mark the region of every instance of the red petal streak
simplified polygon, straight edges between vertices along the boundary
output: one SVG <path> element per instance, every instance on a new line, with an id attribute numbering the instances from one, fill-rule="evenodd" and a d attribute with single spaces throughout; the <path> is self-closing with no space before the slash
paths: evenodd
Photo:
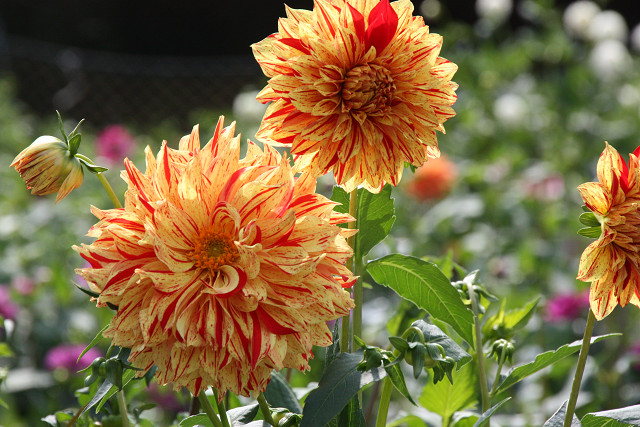
<path id="1" fill-rule="evenodd" d="M 629 170 L 627 164 L 624 159 L 622 155 L 618 153 L 622 164 L 621 179 L 620 184 L 625 194 L 628 192 L 629 188 L 628 182 L 628 178 Z M 614 175 L 615 177 L 615 172 Z"/>
<path id="2" fill-rule="evenodd" d="M 253 323 L 253 332 L 251 354 L 251 358 L 252 370 L 256 367 L 260 353 L 262 345 L 262 331 L 258 320 L 258 316 L 255 311 L 250 313 Z"/>
<path id="3" fill-rule="evenodd" d="M 367 50 L 372 46 L 374 46 L 378 55 L 382 52 L 387 45 L 391 42 L 396 31 L 398 23 L 398 17 L 395 11 L 390 5 L 389 0 L 381 0 L 371 11 L 368 20 L 368 27 L 366 31 L 367 45 Z"/>
<path id="4" fill-rule="evenodd" d="M 297 332 L 290 328 L 283 326 L 274 320 L 262 307 L 263 306 L 258 305 L 256 312 L 259 318 L 261 323 L 271 332 L 277 335 L 285 335 Z"/>
<path id="5" fill-rule="evenodd" d="M 296 49 L 308 55 L 310 53 L 309 49 L 302 44 L 301 40 L 293 38 L 281 38 L 279 41 L 288 46 Z"/>

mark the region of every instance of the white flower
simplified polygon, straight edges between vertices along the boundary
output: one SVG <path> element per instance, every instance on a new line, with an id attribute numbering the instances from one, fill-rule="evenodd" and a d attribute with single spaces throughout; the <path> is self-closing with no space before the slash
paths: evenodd
<path id="1" fill-rule="evenodd" d="M 625 45 L 620 41 L 611 39 L 598 42 L 593 48 L 589 58 L 589 64 L 596 75 L 603 80 L 610 81 L 620 76 L 630 69 L 632 63 L 632 59 Z"/>
<path id="2" fill-rule="evenodd" d="M 630 40 L 631 46 L 634 51 L 639 52 L 640 52 L 640 24 L 639 24 L 634 27 L 634 28 L 631 33 Z"/>
<path id="3" fill-rule="evenodd" d="M 585 0 L 579 0 L 569 5 L 566 9 L 563 15 L 563 21 L 566 31 L 572 35 L 581 38 L 586 39 L 589 33 L 590 24 L 594 18 L 600 11 L 600 9 L 598 5 L 591 1 Z"/>
<path id="4" fill-rule="evenodd" d="M 627 39 L 629 30 L 626 21 L 618 12 L 611 10 L 603 11 L 594 16 L 589 25 L 589 39 L 596 42 L 609 39 L 623 42 Z"/>
<path id="5" fill-rule="evenodd" d="M 523 97 L 514 93 L 507 93 L 500 96 L 495 100 L 494 107 L 494 114 L 498 121 L 503 123 L 508 126 L 521 126 L 526 116 L 529 112 L 529 109 Z"/>
<path id="6" fill-rule="evenodd" d="M 512 0 L 477 0 L 476 5 L 476 11 L 480 17 L 493 22 L 502 22 L 507 19 L 511 12 L 513 7 L 513 3 Z"/>

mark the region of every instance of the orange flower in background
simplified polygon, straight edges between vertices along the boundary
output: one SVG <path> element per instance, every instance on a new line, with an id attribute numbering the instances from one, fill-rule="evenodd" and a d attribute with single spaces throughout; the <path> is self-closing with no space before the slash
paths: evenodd
<path id="1" fill-rule="evenodd" d="M 428 160 L 424 165 L 416 169 L 414 176 L 406 185 L 405 190 L 416 199 L 423 201 L 441 198 L 450 191 L 458 175 L 455 164 L 444 155 L 439 158 Z"/>
<path id="2" fill-rule="evenodd" d="M 173 382 L 175 388 L 185 387 L 196 396 L 206 386 L 215 386 L 222 396 L 228 390 L 242 395 L 265 390 L 271 371 L 289 367 L 303 371 L 308 369 L 313 345 L 328 346 L 332 336 L 325 322 L 348 314 L 353 303 L 347 290 L 356 280 L 344 264 L 353 253 L 345 239 L 354 232 L 337 226 L 353 219 L 349 216 L 332 211 L 336 203 L 315 193 L 315 180 L 309 173 L 295 179 L 287 158 L 268 147 L 263 151 L 250 141 L 246 157 L 240 160 L 240 136 L 234 137 L 234 124 L 224 129 L 221 117 L 212 139 L 201 149 L 197 127 L 180 141 L 178 151 L 164 144 L 156 157 L 146 148 L 147 169 L 144 175 L 127 159 L 123 176 L 128 185 L 123 209 L 103 210 L 91 208 L 100 221 L 87 234 L 97 239 L 92 244 L 73 247 L 92 267 L 76 270 L 99 295 L 98 306 L 117 305 L 117 311 L 104 335 L 116 345 L 131 348 L 130 360 L 134 366 L 147 370 L 156 364 L 159 383 Z"/>
<path id="3" fill-rule="evenodd" d="M 598 182 L 591 182 L 583 184 L 578 187 L 583 200 L 601 224 L 601 236 L 588 246 L 583 253 L 580 260 L 578 279 L 584 281 L 591 282 L 589 298 L 591 308 L 596 318 L 600 320 L 608 315 L 618 304 L 624 306 L 630 303 L 640 307 L 640 213 L 638 209 L 640 205 L 639 147 L 630 156 L 628 165 L 617 151 L 607 143 L 599 159 L 597 167 Z"/>
<path id="4" fill-rule="evenodd" d="M 83 179 L 83 172 L 81 162 L 70 154 L 70 150 L 66 143 L 52 136 L 47 136 L 38 137 L 34 142 L 15 157 L 10 167 L 14 167 L 34 195 L 46 195 L 58 192 L 55 203 L 63 199 L 73 190 L 81 186 Z"/>
<path id="5" fill-rule="evenodd" d="M 269 81 L 257 98 L 262 103 L 271 102 L 256 136 L 268 144 L 290 146 L 299 170 L 308 170 L 316 177 L 332 171 L 338 184 L 350 191 L 359 185 L 378 193 L 386 182 L 397 185 L 401 178 L 405 162 L 419 167 L 429 158 L 439 157 L 436 131 L 444 132 L 443 122 L 456 114 L 451 107 L 455 103 L 457 84 L 450 80 L 457 69 L 456 65 L 439 56 L 443 37 L 431 33 L 420 16 L 412 16 L 413 6 L 410 0 L 402 0 L 390 4 L 388 0 L 316 0 L 313 11 L 286 9 L 287 17 L 279 20 L 279 31 L 252 46 L 256 58 Z"/>

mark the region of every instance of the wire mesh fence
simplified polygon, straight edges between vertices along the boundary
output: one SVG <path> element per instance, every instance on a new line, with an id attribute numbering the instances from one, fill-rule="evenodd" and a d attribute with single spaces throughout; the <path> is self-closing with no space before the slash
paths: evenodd
<path id="1" fill-rule="evenodd" d="M 169 118 L 185 126 L 190 112 L 201 109 L 229 109 L 234 98 L 241 91 L 261 87 L 266 81 L 252 55 L 243 55 L 212 57 L 181 57 L 129 55 L 89 50 L 13 36 L 5 37 L 4 48 L 0 48 L 0 66 L 15 79 L 19 98 L 37 114 L 50 115 L 55 108 L 70 118 L 84 118 L 97 126 L 118 122 L 146 124 Z"/>

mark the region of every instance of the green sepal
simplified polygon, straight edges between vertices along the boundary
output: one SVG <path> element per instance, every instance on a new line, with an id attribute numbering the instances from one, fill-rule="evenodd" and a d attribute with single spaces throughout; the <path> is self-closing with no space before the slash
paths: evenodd
<path id="1" fill-rule="evenodd" d="M 57 109 L 56 112 L 58 118 L 58 122 L 61 134 L 64 140 L 68 147 L 69 147 L 69 141 L 66 133 L 64 129 L 64 126 L 63 121 L 60 113 Z"/>
<path id="2" fill-rule="evenodd" d="M 78 357 L 77 362 L 79 362 L 82 357 L 86 354 L 88 350 L 95 346 L 99 341 L 103 339 L 102 333 L 109 327 L 109 324 L 108 324 L 100 330 L 92 340 L 85 348 Z"/>
<path id="3" fill-rule="evenodd" d="M 599 226 L 597 227 L 588 227 L 582 228 L 578 230 L 578 234 L 589 238 L 599 238 L 601 234 L 601 227 Z"/>
<path id="4" fill-rule="evenodd" d="M 90 290 L 79 285 L 74 282 L 73 285 L 81 291 L 86 294 L 94 298 L 98 298 L 100 294 L 96 292 Z"/>
<path id="5" fill-rule="evenodd" d="M 80 157 L 79 155 L 76 155 L 76 159 L 89 171 L 95 174 L 103 172 L 108 170 L 108 168 L 103 167 L 96 165 L 91 162 L 86 158 L 83 157 L 85 156 Z"/>
<path id="6" fill-rule="evenodd" d="M 388 338 L 390 342 L 394 348 L 401 352 L 405 352 L 409 349 L 409 345 L 405 339 L 399 337 L 391 336 Z"/>
<path id="7" fill-rule="evenodd" d="M 584 225 L 588 227 L 600 227 L 600 223 L 597 219 L 594 213 L 590 211 L 591 212 L 586 212 L 582 213 L 579 217 L 579 221 Z"/>
<path id="8" fill-rule="evenodd" d="M 81 134 L 76 134 L 71 137 L 70 135 L 69 142 L 69 150 L 71 155 L 74 156 L 78 151 L 81 141 Z"/>
<path id="9" fill-rule="evenodd" d="M 123 367 L 121 363 L 116 359 L 111 358 L 105 362 L 105 369 L 106 373 L 105 375 L 106 379 L 118 388 L 118 390 L 122 390 L 123 381 L 122 380 Z"/>
<path id="10" fill-rule="evenodd" d="M 582 205 L 581 208 L 584 212 L 592 212 L 591 209 L 589 209 L 586 205 Z"/>

